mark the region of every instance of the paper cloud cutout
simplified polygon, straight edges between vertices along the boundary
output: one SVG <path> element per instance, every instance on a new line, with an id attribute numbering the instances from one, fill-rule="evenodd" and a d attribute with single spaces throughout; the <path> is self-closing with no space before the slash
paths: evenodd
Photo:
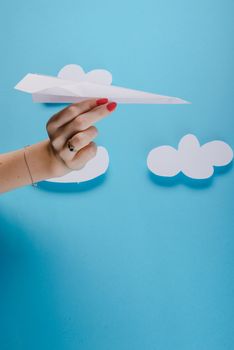
<path id="1" fill-rule="evenodd" d="M 53 178 L 52 178 L 45 180 L 49 182 L 64 183 L 79 183 L 91 180 L 98 177 L 106 172 L 108 168 L 109 164 L 109 157 L 108 152 L 104 147 L 100 146 L 98 146 L 96 156 L 87 163 L 84 168 L 81 169 L 76 171 L 73 171 L 69 173 L 64 176 Z"/>
<path id="2" fill-rule="evenodd" d="M 151 150 L 148 155 L 147 160 L 147 165 L 150 171 L 159 176 L 170 177 L 176 176 L 180 172 L 181 172 L 188 177 L 195 179 L 206 179 L 212 176 L 214 172 L 214 166 L 224 166 L 230 163 L 233 158 L 233 152 L 229 145 L 222 141 L 212 141 L 200 146 L 199 142 L 195 135 L 188 134 L 181 139 L 178 146 L 178 150 L 168 145 L 158 147 Z"/>
<path id="3" fill-rule="evenodd" d="M 111 85 L 112 81 L 112 75 L 109 71 L 102 69 L 96 69 L 86 73 L 85 72 L 81 66 L 74 64 L 70 64 L 65 66 L 59 71 L 58 76 L 58 77 L 62 79 L 67 80 L 78 82 L 88 82 L 105 85 Z"/>

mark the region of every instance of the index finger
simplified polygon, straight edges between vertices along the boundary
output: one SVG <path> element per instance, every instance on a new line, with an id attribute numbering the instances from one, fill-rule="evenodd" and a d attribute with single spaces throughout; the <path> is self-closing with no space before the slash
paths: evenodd
<path id="1" fill-rule="evenodd" d="M 49 121 L 48 124 L 50 125 L 50 129 L 55 130 L 60 127 L 69 122 L 81 114 L 82 114 L 89 111 L 98 106 L 106 104 L 109 100 L 107 98 L 104 98 L 100 99 L 93 99 L 87 100 L 70 105 L 64 109 L 55 114 Z"/>
<path id="2" fill-rule="evenodd" d="M 100 106 L 97 107 L 92 109 L 92 110 L 82 114 L 74 119 L 72 122 L 67 125 L 68 131 L 69 129 L 73 130 L 75 126 L 78 130 L 78 131 L 82 131 L 85 130 L 91 126 L 98 121 L 102 119 L 108 115 L 116 109 L 117 103 L 115 102 L 111 102 L 106 105 Z"/>

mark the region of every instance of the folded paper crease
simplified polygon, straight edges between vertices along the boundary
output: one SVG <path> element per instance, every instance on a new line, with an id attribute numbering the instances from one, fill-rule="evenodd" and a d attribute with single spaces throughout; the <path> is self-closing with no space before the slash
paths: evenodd
<path id="1" fill-rule="evenodd" d="M 35 102 L 44 102 L 51 103 L 55 102 L 68 103 L 72 103 L 87 99 L 105 97 L 118 103 L 143 104 L 187 104 L 190 103 L 180 98 L 162 95 L 111 85 L 112 81 L 112 76 L 110 71 L 98 69 L 85 73 L 82 67 L 77 65 L 72 64 L 64 67 L 59 72 L 57 77 L 28 73 L 15 87 L 15 89 L 32 94 L 33 100 Z"/>

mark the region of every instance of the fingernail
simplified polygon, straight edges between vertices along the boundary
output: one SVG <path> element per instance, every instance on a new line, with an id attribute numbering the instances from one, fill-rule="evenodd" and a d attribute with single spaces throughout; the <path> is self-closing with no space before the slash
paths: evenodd
<path id="1" fill-rule="evenodd" d="M 114 110 L 116 108 L 117 104 L 116 102 L 112 102 L 110 103 L 106 106 L 107 108 L 110 112 Z"/>
<path id="2" fill-rule="evenodd" d="M 108 99 L 106 98 L 103 98 L 96 100 L 96 104 L 99 106 L 107 103 L 108 101 Z"/>

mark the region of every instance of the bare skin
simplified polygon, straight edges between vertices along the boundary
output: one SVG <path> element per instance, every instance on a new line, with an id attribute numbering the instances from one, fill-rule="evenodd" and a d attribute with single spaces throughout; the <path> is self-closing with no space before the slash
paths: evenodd
<path id="1" fill-rule="evenodd" d="M 96 155 L 97 147 L 93 141 L 98 133 L 97 129 L 93 124 L 107 116 L 115 109 L 116 103 L 113 102 L 109 103 L 107 99 L 93 99 L 71 105 L 51 117 L 46 126 L 47 131 L 49 138 L 38 143 L 15 151 L 0 155 L 0 194 L 16 188 L 31 184 L 32 182 L 30 175 L 31 174 L 34 183 L 50 178 L 55 177 L 62 176 L 74 170 L 78 170 L 84 167 L 86 163 Z M 25 161 L 25 156 L 30 169 L 30 174 Z M 68 146 L 68 140 L 72 147 L 72 152 Z"/>

